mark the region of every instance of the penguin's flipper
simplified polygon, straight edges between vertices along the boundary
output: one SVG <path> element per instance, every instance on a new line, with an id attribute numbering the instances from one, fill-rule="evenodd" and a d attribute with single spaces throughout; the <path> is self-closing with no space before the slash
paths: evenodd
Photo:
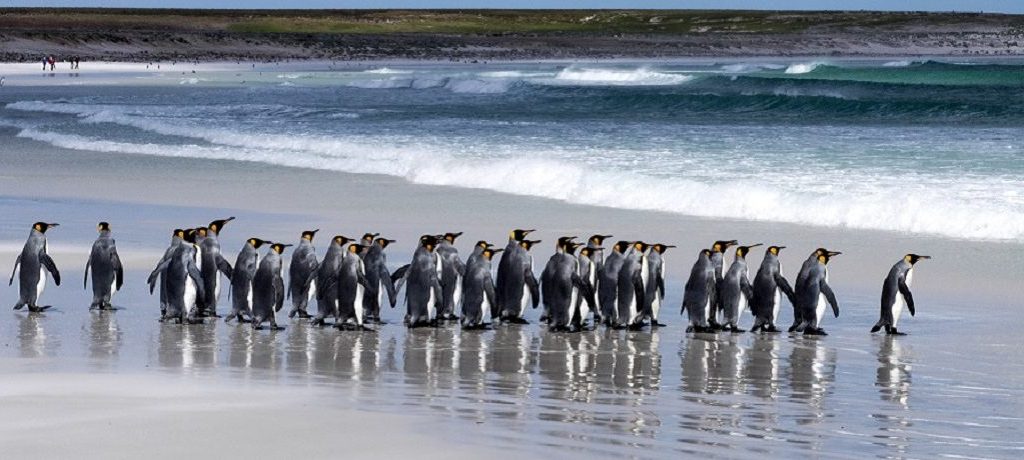
<path id="1" fill-rule="evenodd" d="M 205 297 L 205 289 L 201 272 L 195 264 L 190 260 L 186 267 L 188 276 L 192 278 L 195 284 L 196 290 L 196 298 L 201 299 Z"/>
<path id="2" fill-rule="evenodd" d="M 533 268 L 527 267 L 524 272 L 524 278 L 525 282 L 529 289 L 532 298 L 533 304 L 533 308 L 535 309 L 539 306 L 540 296 L 538 282 L 533 273 Z"/>
<path id="3" fill-rule="evenodd" d="M 9 280 L 9 286 L 13 284 L 13 279 L 18 268 L 21 263 L 21 258 L 22 260 L 21 254 L 19 254 L 15 262 L 14 267 L 12 270 L 11 276 Z"/>
<path id="4" fill-rule="evenodd" d="M 884 319 L 880 319 L 871 329 L 870 331 L 871 333 L 875 333 L 877 332 L 883 327 L 884 323 Z"/>
<path id="5" fill-rule="evenodd" d="M 407 274 L 410 268 L 410 264 L 406 264 L 395 271 L 391 275 L 391 279 L 396 291 L 400 291 L 405 282 Z"/>
<path id="6" fill-rule="evenodd" d="M 362 270 L 357 271 L 357 280 L 358 284 L 362 285 L 365 289 L 369 290 L 371 287 L 369 281 Z"/>
<path id="7" fill-rule="evenodd" d="M 839 307 L 835 296 L 833 292 L 828 284 L 822 280 L 820 285 L 820 289 L 821 293 L 825 295 L 826 299 L 831 306 L 834 313 L 835 317 L 839 318 Z"/>
<path id="8" fill-rule="evenodd" d="M 656 288 L 659 296 L 663 299 L 665 296 L 665 283 L 664 276 L 658 276 L 656 282 Z"/>
<path id="9" fill-rule="evenodd" d="M 632 281 L 633 286 L 634 290 L 635 300 L 636 305 L 641 306 L 645 305 L 645 294 L 646 296 L 645 288 L 641 272 L 638 269 L 634 274 Z M 643 312 L 638 312 L 639 315 Z"/>
<path id="10" fill-rule="evenodd" d="M 86 264 L 84 272 L 83 285 L 83 289 L 87 289 L 87 284 L 91 263 L 91 257 L 90 257 Z"/>
<path id="11" fill-rule="evenodd" d="M 226 278 L 230 281 L 233 274 L 233 269 L 231 265 L 222 255 L 218 254 L 216 263 L 217 269 L 223 273 Z"/>
<path id="12" fill-rule="evenodd" d="M 388 297 L 389 303 L 391 308 L 395 308 L 397 300 L 397 290 L 390 274 L 385 266 L 381 264 L 378 277 L 384 285 Z"/>
<path id="13" fill-rule="evenodd" d="M 749 281 L 746 276 L 740 276 L 740 288 L 743 295 L 748 299 L 748 304 L 750 299 L 753 299 L 754 293 Z"/>
<path id="14" fill-rule="evenodd" d="M 54 279 L 55 284 L 59 286 L 61 282 L 60 278 L 60 274 L 58 269 L 56 265 L 50 256 L 44 252 L 40 252 L 40 261 L 45 268 L 50 272 Z"/>
<path id="15" fill-rule="evenodd" d="M 911 316 L 915 316 L 915 307 L 913 297 L 911 292 L 905 281 L 905 277 L 900 277 L 898 284 L 899 291 L 903 296 Z"/>
<path id="16" fill-rule="evenodd" d="M 488 275 L 484 280 L 483 287 L 485 296 L 491 306 L 496 305 L 495 301 L 496 297 L 495 287 L 491 278 Z M 483 317 L 483 313 L 481 310 L 480 316 Z"/>
<path id="17" fill-rule="evenodd" d="M 790 301 L 791 305 L 795 305 L 795 294 L 792 288 L 786 279 L 782 275 L 781 273 L 776 273 L 775 277 L 775 281 L 777 286 L 787 298 Z"/>
<path id="18" fill-rule="evenodd" d="M 273 286 L 275 296 L 274 299 L 274 311 L 278 312 L 282 309 L 284 301 L 285 293 L 285 289 L 283 279 L 279 277 L 274 277 Z"/>
<path id="19" fill-rule="evenodd" d="M 170 258 L 166 258 L 161 260 L 148 277 L 147 282 L 150 288 L 151 295 L 154 291 L 156 284 L 157 277 L 166 269 L 170 262 Z"/>
<path id="20" fill-rule="evenodd" d="M 112 262 L 115 272 L 115 289 L 120 290 L 123 284 L 124 279 L 123 270 L 123 266 L 118 254 L 114 248 L 111 255 Z"/>

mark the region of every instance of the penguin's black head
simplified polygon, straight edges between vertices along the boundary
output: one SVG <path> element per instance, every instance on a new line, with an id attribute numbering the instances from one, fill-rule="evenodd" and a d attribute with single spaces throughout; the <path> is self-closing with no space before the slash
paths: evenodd
<path id="1" fill-rule="evenodd" d="M 452 232 L 448 232 L 443 235 L 443 239 L 447 241 L 450 244 L 454 244 L 457 238 L 463 234 L 463 232 L 458 232 L 456 233 Z"/>
<path id="2" fill-rule="evenodd" d="M 904 255 L 904 260 L 912 265 L 916 264 L 919 260 L 926 259 L 931 259 L 930 256 L 911 254 L 913 253 Z"/>
<path id="3" fill-rule="evenodd" d="M 247 240 L 247 243 L 254 247 L 256 249 L 260 248 L 262 245 L 267 244 L 272 244 L 272 242 L 253 237 Z"/>
<path id="4" fill-rule="evenodd" d="M 770 246 L 767 248 L 767 252 L 773 255 L 778 256 L 781 250 L 787 248 L 784 246 Z"/>
<path id="5" fill-rule="evenodd" d="M 342 246 L 354 240 L 345 236 L 339 235 L 337 235 L 332 239 L 333 243 L 334 243 Z"/>
<path id="6" fill-rule="evenodd" d="M 315 236 L 315 235 L 319 230 L 320 229 L 316 229 L 314 230 L 309 230 L 302 232 L 301 237 L 304 241 L 305 240 L 312 242 Z"/>
<path id="7" fill-rule="evenodd" d="M 185 231 L 186 230 L 178 228 L 180 229 L 174 229 L 172 233 L 172 237 L 181 238 L 183 239 L 185 235 Z"/>
<path id="8" fill-rule="evenodd" d="M 831 258 L 842 253 L 837 251 L 830 251 L 823 248 L 819 248 L 816 252 L 818 261 L 823 265 L 828 264 Z"/>
<path id="9" fill-rule="evenodd" d="M 706 258 L 710 258 L 712 251 L 708 249 L 702 249 L 700 252 L 700 257 Z"/>
<path id="10" fill-rule="evenodd" d="M 426 249 L 430 252 L 433 252 L 439 242 L 439 238 L 435 235 L 424 235 L 420 237 L 420 245 Z"/>
<path id="11" fill-rule="evenodd" d="M 646 243 L 641 241 L 637 241 L 632 244 L 634 250 L 641 253 L 645 253 L 650 246 Z"/>
<path id="12" fill-rule="evenodd" d="M 33 229 L 41 233 L 45 233 L 49 229 L 60 225 L 56 223 L 37 222 L 33 224 Z"/>
<path id="13" fill-rule="evenodd" d="M 375 243 L 379 245 L 381 249 L 385 249 L 386 247 L 392 243 L 396 242 L 396 240 L 393 240 L 385 238 L 376 238 Z"/>
<path id="14" fill-rule="evenodd" d="M 603 251 L 604 248 L 596 247 L 584 247 L 580 252 L 581 255 L 588 258 L 600 251 Z"/>
<path id="15" fill-rule="evenodd" d="M 103 221 L 98 223 L 97 228 L 98 232 L 108 232 L 112 229 L 110 229 L 110 224 L 107 222 Z"/>
<path id="16" fill-rule="evenodd" d="M 583 243 L 577 242 L 570 242 L 565 245 L 564 249 L 566 254 L 573 255 L 577 249 L 584 245 Z"/>
<path id="17" fill-rule="evenodd" d="M 745 257 L 749 252 L 751 248 L 757 247 L 762 245 L 762 243 L 746 246 L 741 246 L 737 247 L 736 252 L 736 257 Z"/>
<path id="18" fill-rule="evenodd" d="M 670 248 L 674 248 L 677 246 L 658 243 L 653 245 L 652 246 L 652 250 L 658 253 L 658 254 L 662 254 Z"/>
<path id="19" fill-rule="evenodd" d="M 487 248 L 483 250 L 482 254 L 487 260 L 491 260 L 495 254 L 496 254 L 503 251 L 503 249 L 497 249 Z"/>
<path id="20" fill-rule="evenodd" d="M 588 242 L 593 244 L 597 246 L 601 246 L 604 240 L 613 236 L 614 235 L 609 235 L 593 234 L 588 240 Z"/>
<path id="21" fill-rule="evenodd" d="M 618 241 L 613 247 L 613 251 L 620 253 L 624 253 L 628 247 L 632 244 L 631 242 L 622 240 L 623 241 Z"/>
<path id="22" fill-rule="evenodd" d="M 535 245 L 542 242 L 541 240 L 523 240 L 519 243 L 522 248 L 523 248 L 528 251 Z"/>
<path id="23" fill-rule="evenodd" d="M 711 250 L 715 252 L 724 253 L 729 247 L 734 246 L 738 244 L 737 240 L 720 240 L 713 243 Z"/>
<path id="24" fill-rule="evenodd" d="M 362 241 L 368 243 L 372 242 L 375 238 L 379 236 L 379 233 L 365 233 L 362 237 Z"/>
<path id="25" fill-rule="evenodd" d="M 206 227 L 197 227 L 195 230 L 197 237 L 204 238 L 208 236 L 209 229 Z"/>
<path id="26" fill-rule="evenodd" d="M 223 228 L 226 223 L 231 221 L 235 219 L 233 216 L 225 219 L 216 220 L 212 221 L 208 226 L 209 230 L 215 235 L 219 235 L 219 233 Z"/>
<path id="27" fill-rule="evenodd" d="M 184 235 L 183 237 L 184 241 L 188 242 L 189 243 L 196 243 L 197 229 L 188 229 L 184 231 Z"/>
<path id="28" fill-rule="evenodd" d="M 477 247 L 483 250 L 486 249 L 490 248 L 494 245 L 492 245 L 486 241 L 482 240 L 481 240 L 476 243 L 476 247 Z"/>
<path id="29" fill-rule="evenodd" d="M 521 229 L 515 229 L 510 232 L 509 237 L 511 240 L 518 241 L 523 241 L 527 235 L 535 231 L 535 230 L 531 229 L 527 230 Z"/>
<path id="30" fill-rule="evenodd" d="M 566 250 L 570 243 L 573 243 L 573 240 L 575 240 L 576 236 L 564 236 L 559 238 L 556 242 L 556 249 Z"/>
<path id="31" fill-rule="evenodd" d="M 348 246 L 348 251 L 353 254 L 359 254 L 365 249 L 369 247 L 361 244 L 353 243 Z"/>
<path id="32" fill-rule="evenodd" d="M 272 244 L 271 245 L 271 250 L 278 254 L 283 254 L 284 250 L 288 247 L 292 247 L 292 244 L 274 243 Z"/>

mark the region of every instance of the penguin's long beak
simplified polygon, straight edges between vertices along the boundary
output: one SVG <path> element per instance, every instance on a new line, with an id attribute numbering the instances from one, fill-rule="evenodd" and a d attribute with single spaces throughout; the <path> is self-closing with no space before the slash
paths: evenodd
<path id="1" fill-rule="evenodd" d="M 310 233 L 315 234 L 320 231 L 320 229 L 317 229 L 310 231 Z"/>
<path id="2" fill-rule="evenodd" d="M 835 251 L 828 251 L 828 254 L 830 257 L 843 254 L 841 253 L 843 252 Z"/>
<path id="3" fill-rule="evenodd" d="M 50 227 L 57 227 L 61 224 L 55 223 L 48 223 L 47 226 Z"/>
<path id="4" fill-rule="evenodd" d="M 923 255 L 919 255 L 918 258 L 921 259 L 932 259 L 932 257 L 931 256 Z"/>
<path id="5" fill-rule="evenodd" d="M 784 249 L 787 247 L 785 246 L 776 246 L 779 250 Z"/>
<path id="6" fill-rule="evenodd" d="M 764 244 L 762 243 L 757 243 L 757 244 L 746 246 L 744 247 L 749 250 L 750 249 L 756 247 L 762 246 Z"/>

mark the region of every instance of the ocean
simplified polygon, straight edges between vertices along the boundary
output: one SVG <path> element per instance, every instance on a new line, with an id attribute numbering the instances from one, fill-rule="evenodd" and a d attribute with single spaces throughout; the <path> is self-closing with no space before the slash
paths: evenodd
<path id="1" fill-rule="evenodd" d="M 185 64 L 123 72 L 90 84 L 89 74 L 22 77 L 47 86 L 20 86 L 16 75 L 0 93 L 0 125 L 18 129 L 17 135 L 67 148 L 120 153 L 223 159 L 400 177 L 414 183 L 484 189 L 617 208 L 660 211 L 700 217 L 742 219 L 981 240 L 1023 241 L 1024 233 L 1024 61 L 763 61 L 726 62 L 485 64 L 467 65 L 400 63 L 354 67 L 324 63 L 280 70 L 273 65 L 217 71 Z"/>

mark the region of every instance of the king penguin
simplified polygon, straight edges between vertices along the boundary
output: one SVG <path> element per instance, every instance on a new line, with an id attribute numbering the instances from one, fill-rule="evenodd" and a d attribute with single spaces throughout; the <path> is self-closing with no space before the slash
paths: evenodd
<path id="1" fill-rule="evenodd" d="M 642 241 L 636 241 L 623 259 L 623 264 L 619 271 L 617 279 L 617 320 L 614 327 L 621 328 L 638 329 L 643 326 L 643 310 L 645 294 L 650 280 L 649 266 L 647 256 L 650 246 Z"/>
<path id="2" fill-rule="evenodd" d="M 283 277 L 283 264 L 281 256 L 286 248 L 293 245 L 290 244 L 273 243 L 260 263 L 254 278 L 253 287 L 252 320 L 253 329 L 261 329 L 263 323 L 269 321 L 271 330 L 280 330 L 284 328 L 276 323 L 276 313 L 280 311 L 283 305 L 285 294 L 285 289 Z"/>
<path id="3" fill-rule="evenodd" d="M 761 265 L 754 279 L 753 286 L 753 296 L 750 300 L 750 307 L 755 320 L 750 332 L 780 332 L 775 323 L 779 317 L 782 295 L 786 297 L 792 305 L 796 305 L 793 289 L 783 275 L 782 267 L 779 258 L 779 253 L 786 246 L 769 246 L 766 251 Z"/>
<path id="4" fill-rule="evenodd" d="M 871 329 L 872 334 L 884 327 L 887 334 L 894 335 L 906 335 L 896 329 L 904 307 L 908 309 L 912 317 L 915 315 L 915 304 L 910 288 L 913 278 L 914 265 L 922 259 L 928 259 L 932 257 L 913 254 L 906 254 L 900 261 L 893 265 L 884 281 L 882 290 L 880 319 Z"/>
<path id="5" fill-rule="evenodd" d="M 557 239 L 555 245 L 555 256 L 562 254 L 564 254 L 566 247 L 573 243 L 577 236 L 564 236 Z M 548 303 L 544 302 L 541 302 L 542 311 L 538 321 L 544 323 L 548 323 L 549 313 Z M 541 284 L 542 298 L 543 296 L 543 282 L 541 280 Z"/>
<path id="6" fill-rule="evenodd" d="M 461 324 L 464 329 L 486 329 L 490 324 L 485 321 L 485 315 L 493 321 L 495 311 L 496 295 L 492 275 L 492 261 L 494 254 L 502 252 L 502 249 L 494 249 L 487 247 L 487 242 L 482 242 L 484 247 L 477 256 L 471 255 L 468 260 L 463 281 L 463 291 L 464 297 Z M 481 247 L 479 242 L 477 248 Z"/>
<path id="7" fill-rule="evenodd" d="M 167 295 L 165 283 L 158 268 L 155 268 L 148 277 L 147 282 L 150 286 L 151 294 L 159 278 L 160 294 L 160 315 L 162 319 L 165 314 L 167 306 Z M 161 258 L 155 266 L 159 267 L 171 258 L 179 245 L 183 244 L 185 230 L 179 228 L 173 230 L 170 244 Z"/>
<path id="8" fill-rule="evenodd" d="M 204 283 L 204 289 L 207 296 L 202 302 L 203 308 L 202 314 L 206 316 L 218 317 L 217 306 L 221 291 L 220 272 L 228 279 L 229 283 L 232 275 L 232 265 L 222 256 L 219 240 L 219 233 L 228 222 L 233 221 L 234 217 L 224 219 L 214 220 L 209 225 L 200 243 L 202 260 L 201 267 Z"/>
<path id="9" fill-rule="evenodd" d="M 588 283 L 593 291 L 589 299 L 579 297 L 574 308 L 582 314 L 582 305 L 585 301 L 593 314 L 593 323 L 595 327 L 602 322 L 602 316 L 597 296 L 598 292 L 598 267 L 596 261 L 600 256 L 595 253 L 604 251 L 601 247 L 594 248 L 589 246 L 580 249 L 580 254 L 578 258 L 578 273 L 580 277 Z"/>
<path id="10" fill-rule="evenodd" d="M 84 272 L 83 288 L 87 288 L 89 274 L 91 269 L 93 278 L 93 299 L 90 305 L 90 310 L 96 309 L 101 310 L 114 310 L 111 301 L 113 294 L 119 290 L 123 284 L 123 267 L 117 252 L 115 241 L 112 236 L 109 222 L 100 222 L 97 227 L 99 235 L 93 244 Z"/>
<path id="11" fill-rule="evenodd" d="M 264 245 L 274 243 L 253 237 L 248 239 L 244 244 L 236 259 L 231 278 L 231 290 L 232 312 L 224 318 L 226 323 L 236 318 L 239 322 L 247 322 L 251 319 L 253 292 L 253 281 L 259 265 L 259 248 Z"/>
<path id="12" fill-rule="evenodd" d="M 723 330 L 727 330 L 736 333 L 745 332 L 738 327 L 739 317 L 748 306 L 753 295 L 753 290 L 749 280 L 749 271 L 745 258 L 751 248 L 762 246 L 759 244 L 737 247 L 734 260 L 724 277 L 720 285 L 721 292 L 719 294 L 722 304 L 722 311 L 724 320 L 721 325 Z"/>
<path id="13" fill-rule="evenodd" d="M 201 272 L 196 263 L 196 232 L 193 228 L 185 231 L 182 243 L 178 245 L 168 259 L 162 261 L 153 272 L 159 274 L 161 282 L 166 291 L 167 306 L 161 318 L 163 322 L 172 321 L 182 324 L 188 324 L 202 322 L 197 317 L 197 301 L 205 295 Z M 149 279 L 151 293 L 154 288 L 156 277 L 151 275 Z"/>
<path id="14" fill-rule="evenodd" d="M 558 244 L 562 247 L 549 260 L 541 274 L 541 289 L 543 302 L 548 313 L 548 323 L 550 332 L 577 332 L 582 330 L 583 324 L 582 314 L 579 310 L 577 300 L 584 297 L 589 305 L 593 298 L 593 290 L 591 285 L 579 276 L 579 262 L 575 255 L 576 249 L 583 243 L 576 243 L 567 237 L 559 239 Z"/>
<path id="15" fill-rule="evenodd" d="M 711 260 L 712 251 L 704 248 L 699 254 L 697 260 L 694 264 L 684 288 L 684 295 L 680 314 L 687 314 L 689 323 L 686 332 L 714 332 L 708 321 L 708 316 L 713 302 L 716 296 L 716 283 L 713 264 Z"/>
<path id="16" fill-rule="evenodd" d="M 47 252 L 47 242 L 45 234 L 50 228 L 56 227 L 60 224 L 54 223 L 37 222 L 33 224 L 28 238 L 21 253 L 16 259 L 9 282 L 12 286 L 14 276 L 20 266 L 19 280 L 20 296 L 19 301 L 14 305 L 14 310 L 19 310 L 27 305 L 29 312 L 41 312 L 50 308 L 50 306 L 40 306 L 38 302 L 46 286 L 46 274 L 47 270 L 53 277 L 55 284 L 60 286 L 60 274 L 58 268 Z"/>
<path id="17" fill-rule="evenodd" d="M 337 280 L 341 270 L 342 264 L 349 253 L 346 247 L 353 239 L 337 234 L 331 241 L 324 258 L 320 264 L 316 273 L 316 284 L 321 287 L 316 294 L 318 308 L 316 317 L 312 320 L 311 324 L 321 326 L 325 325 L 325 321 L 328 316 L 337 318 L 338 312 L 338 290 L 324 287 L 337 285 Z"/>
<path id="18" fill-rule="evenodd" d="M 435 251 L 440 239 L 434 235 L 422 235 L 411 263 L 396 270 L 392 276 L 396 283 L 396 289 L 400 289 L 403 284 L 405 285 L 407 312 L 404 323 L 410 328 L 436 325 L 438 310 L 442 297 L 442 290 L 439 278 L 439 261 Z"/>
<path id="19" fill-rule="evenodd" d="M 301 318 L 308 318 L 312 316 L 307 312 L 308 304 L 316 295 L 317 287 L 315 275 L 319 265 L 313 240 L 319 229 L 303 231 L 298 245 L 292 254 L 289 269 L 289 279 L 288 294 L 292 302 L 292 308 L 289 313 L 289 319 L 297 315 Z"/>
<path id="20" fill-rule="evenodd" d="M 618 321 L 618 302 L 617 298 L 618 286 L 618 274 L 624 262 L 625 253 L 633 243 L 628 241 L 618 241 L 612 248 L 612 253 L 606 257 L 598 272 L 598 300 L 600 312 L 605 324 L 613 327 Z"/>
<path id="21" fill-rule="evenodd" d="M 325 286 L 325 289 L 337 289 L 338 306 L 335 321 L 335 326 L 340 329 L 346 329 L 353 328 L 359 330 L 366 329 L 364 322 L 364 298 L 369 284 L 365 274 L 365 265 L 363 259 L 358 255 L 368 248 L 360 244 L 352 244 L 347 247 L 348 254 L 344 257 L 334 286 Z"/>
<path id="22" fill-rule="evenodd" d="M 510 232 L 508 243 L 499 262 L 496 282 L 498 307 L 501 321 L 522 324 L 529 323 L 522 317 L 526 306 L 532 302 L 533 308 L 537 307 L 540 300 L 538 284 L 533 272 L 533 258 L 527 249 L 537 242 L 526 241 L 526 236 L 535 230 L 527 230 L 517 229 Z"/>
<path id="23" fill-rule="evenodd" d="M 814 263 L 810 264 L 807 271 L 799 274 L 796 282 L 795 297 L 802 321 L 793 331 L 802 332 L 806 335 L 827 335 L 820 326 L 820 322 L 824 315 L 826 308 L 830 305 L 836 318 L 839 316 L 839 308 L 834 294 L 829 284 L 829 271 L 827 265 L 831 258 L 842 253 L 835 251 L 829 251 L 821 248 L 815 252 L 818 254 Z"/>
<path id="24" fill-rule="evenodd" d="M 653 245 L 647 255 L 648 269 L 650 280 L 647 284 L 644 299 L 644 306 L 643 310 L 645 319 L 650 319 L 652 327 L 662 327 L 667 326 L 658 320 L 660 309 L 663 304 L 665 295 L 665 276 L 666 264 L 664 260 L 664 252 L 671 248 L 675 248 L 675 246 L 658 243 Z"/>
<path id="25" fill-rule="evenodd" d="M 441 261 L 441 267 L 442 305 L 438 315 L 441 320 L 458 320 L 456 312 L 460 308 L 463 296 L 462 287 L 462 280 L 465 270 L 465 266 L 459 255 L 458 251 L 454 245 L 457 238 L 462 235 L 462 232 L 448 232 L 443 235 L 438 244 L 436 251 Z"/>
<path id="26" fill-rule="evenodd" d="M 724 276 L 724 253 L 729 248 L 738 244 L 737 240 L 720 240 L 713 243 L 711 250 L 711 260 L 714 272 L 716 283 L 716 297 L 712 299 L 711 307 L 707 319 L 711 327 L 716 328 L 720 327 L 719 321 L 721 316 L 721 283 Z"/>
<path id="27" fill-rule="evenodd" d="M 394 309 L 396 302 L 396 293 L 387 264 L 385 249 L 396 240 L 377 237 L 365 252 L 363 259 L 368 286 L 364 300 L 365 317 L 367 322 L 381 323 L 380 310 L 386 294 L 389 306 Z"/>

